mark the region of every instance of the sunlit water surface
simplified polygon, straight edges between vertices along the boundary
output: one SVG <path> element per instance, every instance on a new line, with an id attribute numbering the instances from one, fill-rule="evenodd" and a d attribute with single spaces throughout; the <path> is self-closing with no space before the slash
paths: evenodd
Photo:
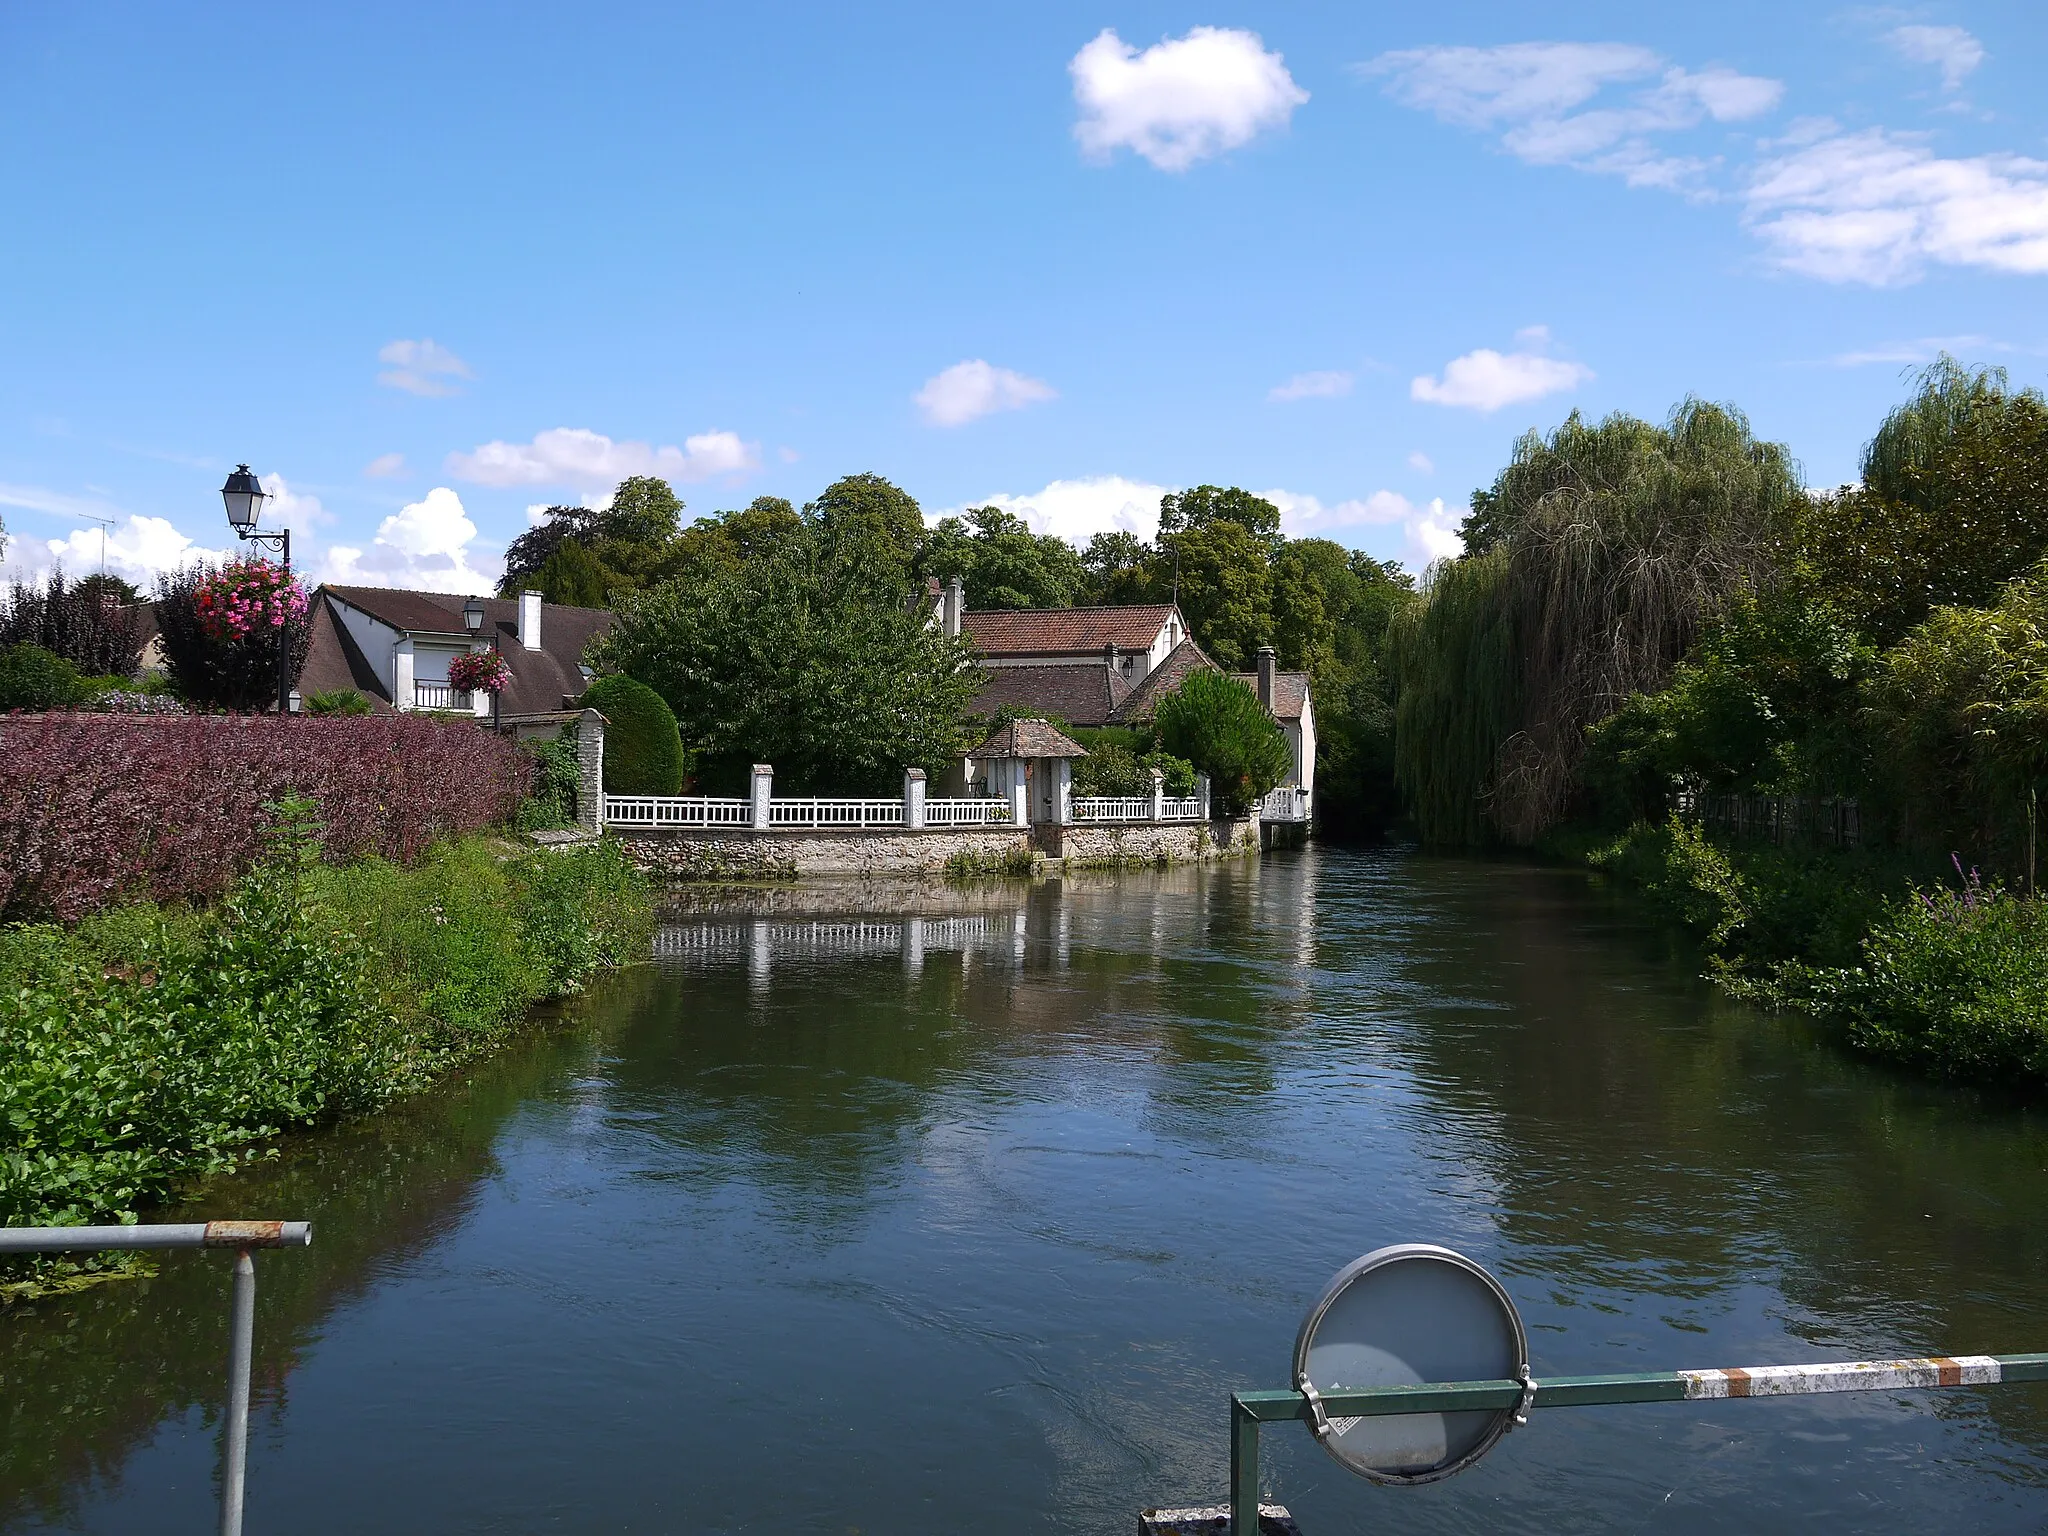
<path id="1" fill-rule="evenodd" d="M 701 913 L 664 930 L 658 963 L 617 977 L 530 1041 L 420 1104 L 298 1147 L 280 1165 L 210 1189 L 196 1214 L 310 1217 L 317 1246 L 261 1259 L 249 1532 L 1120 1532 L 1143 1506 L 1222 1496 L 1229 1389 L 1284 1386 L 1300 1314 L 1343 1261 L 1391 1240 L 1447 1242 L 1494 1269 L 1518 1300 L 1541 1375 L 2048 1347 L 2048 1137 L 2037 1113 L 1864 1066 L 1793 1024 L 1717 1000 L 1686 953 L 1620 897 L 1565 871 L 1325 850 L 1209 869 L 1102 876 L 903 899 L 782 895 L 773 914 Z M 1309 1532 L 2036 1530 L 2048 1523 L 2048 1391 L 2027 1388 L 1543 1412 L 1462 1478 L 1416 1491 L 1355 1482 L 1291 1426 L 1266 1432 L 1267 1483 Z M 178 1255 L 152 1280 L 0 1316 L 0 1531 L 161 1532 L 212 1528 L 229 1270 L 220 1256 Z"/>

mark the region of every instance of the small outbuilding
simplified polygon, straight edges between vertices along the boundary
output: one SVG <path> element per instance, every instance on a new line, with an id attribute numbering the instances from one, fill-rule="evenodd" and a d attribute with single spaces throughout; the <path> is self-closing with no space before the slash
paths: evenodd
<path id="1" fill-rule="evenodd" d="M 966 755 L 972 772 L 992 796 L 1006 799 L 1021 812 L 1021 822 L 1064 824 L 1071 820 L 1072 763 L 1088 754 L 1086 750 L 1043 719 L 1019 719 L 1004 725 Z"/>

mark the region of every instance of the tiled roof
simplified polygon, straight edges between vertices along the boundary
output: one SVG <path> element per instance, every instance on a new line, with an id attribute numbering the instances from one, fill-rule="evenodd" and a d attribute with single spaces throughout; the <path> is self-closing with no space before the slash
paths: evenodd
<path id="1" fill-rule="evenodd" d="M 1215 668 L 1215 664 L 1190 637 L 1180 642 L 1166 658 L 1135 686 L 1115 712 L 1114 718 L 1117 723 L 1150 719 L 1160 699 L 1177 690 L 1192 671 Z"/>
<path id="2" fill-rule="evenodd" d="M 328 602 L 315 600 L 310 621 L 311 639 L 296 688 L 304 700 L 318 693 L 352 688 L 371 702 L 375 713 L 392 713 L 392 705 L 374 671 Z"/>
<path id="3" fill-rule="evenodd" d="M 1121 675 L 1098 663 L 1041 664 L 989 668 L 985 685 L 969 707 L 970 715 L 989 716 L 1004 708 L 1038 712 L 1076 726 L 1106 725 L 1131 689 Z"/>
<path id="4" fill-rule="evenodd" d="M 1278 720 L 1298 720 L 1302 715 L 1310 693 L 1310 675 L 1302 672 L 1277 672 L 1275 678 L 1272 712 Z M 1234 673 L 1233 676 L 1257 691 L 1257 677 L 1255 673 Z"/>
<path id="5" fill-rule="evenodd" d="M 963 630 L 985 656 L 1100 653 L 1111 642 L 1123 650 L 1148 651 L 1174 611 L 1172 604 L 1060 609 L 969 611 L 963 615 Z"/>
<path id="6" fill-rule="evenodd" d="M 1015 720 L 1003 726 L 967 755 L 978 760 L 1005 758 L 1078 758 L 1088 756 L 1086 750 L 1043 720 Z"/>

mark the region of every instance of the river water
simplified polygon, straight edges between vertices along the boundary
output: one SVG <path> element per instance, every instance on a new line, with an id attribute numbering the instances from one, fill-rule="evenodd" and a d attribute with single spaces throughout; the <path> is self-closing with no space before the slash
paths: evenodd
<path id="1" fill-rule="evenodd" d="M 658 962 L 615 977 L 529 1041 L 420 1103 L 295 1148 L 279 1164 L 213 1187 L 192 1214 L 310 1217 L 316 1246 L 260 1258 L 249 1532 L 1131 1532 L 1140 1507 L 1223 1496 L 1229 1389 L 1285 1386 L 1299 1317 L 1341 1263 L 1392 1240 L 1442 1241 L 1493 1268 L 1520 1304 L 1537 1375 L 2048 1348 L 2048 1125 L 2025 1107 L 1897 1078 L 1703 987 L 1696 959 L 1618 896 L 1569 871 L 1318 849 L 1252 863 L 906 896 L 781 894 L 770 912 L 699 911 L 663 931 Z M 1462 1478 L 1414 1491 L 1353 1481 L 1291 1425 L 1265 1432 L 1267 1484 L 1309 1532 L 2037 1530 L 2048 1523 L 2048 1388 L 1543 1411 Z M 164 1532 L 212 1528 L 229 1274 L 221 1256 L 175 1255 L 155 1279 L 0 1315 L 0 1531 Z"/>

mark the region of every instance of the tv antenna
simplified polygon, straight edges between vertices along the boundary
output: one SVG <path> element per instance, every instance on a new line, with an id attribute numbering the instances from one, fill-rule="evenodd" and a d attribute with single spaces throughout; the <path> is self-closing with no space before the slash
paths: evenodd
<path id="1" fill-rule="evenodd" d="M 68 515 L 99 524 L 102 536 L 100 555 L 100 574 L 103 578 L 106 573 L 106 561 L 107 543 L 110 532 L 116 520 L 111 517 L 105 517 L 81 511 L 71 510 Z"/>

